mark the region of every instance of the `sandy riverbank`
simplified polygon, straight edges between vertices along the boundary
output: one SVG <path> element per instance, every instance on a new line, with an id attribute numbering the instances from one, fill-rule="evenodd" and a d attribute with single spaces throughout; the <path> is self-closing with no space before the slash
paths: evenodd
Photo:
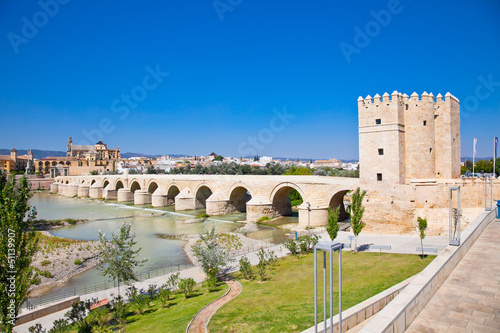
<path id="1" fill-rule="evenodd" d="M 54 287 L 66 283 L 70 278 L 98 265 L 100 262 L 100 254 L 98 246 L 99 242 L 95 241 L 72 240 L 51 235 L 48 231 L 42 230 L 40 237 L 39 249 L 33 261 L 32 265 L 38 273 L 39 282 L 31 288 L 31 297 L 37 296 L 47 292 Z"/>

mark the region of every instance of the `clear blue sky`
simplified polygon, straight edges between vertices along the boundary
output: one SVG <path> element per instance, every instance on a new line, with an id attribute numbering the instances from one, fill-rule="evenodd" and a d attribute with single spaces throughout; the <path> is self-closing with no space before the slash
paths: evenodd
<path id="1" fill-rule="evenodd" d="M 492 139 L 500 134 L 500 1 L 495 1 L 373 1 L 264 1 L 260 0 L 180 1 L 63 1 L 55 8 L 55 0 L 42 0 L 46 8 L 36 1 L 0 1 L 0 112 L 2 121 L 0 147 L 65 150 L 68 136 L 73 136 L 74 143 L 87 143 L 102 138 L 110 147 L 121 146 L 122 152 L 140 152 L 152 154 L 175 153 L 206 155 L 213 150 L 222 155 L 240 156 L 256 152 L 260 155 L 358 159 L 357 97 L 395 91 L 410 93 L 415 92 L 452 93 L 462 101 L 462 156 L 472 156 L 472 137 L 478 137 L 478 156 L 492 156 Z M 340 46 L 351 47 L 347 58 Z M 365 39 L 359 37 L 357 31 L 368 34 Z M 148 73 L 158 71 L 155 78 Z"/>

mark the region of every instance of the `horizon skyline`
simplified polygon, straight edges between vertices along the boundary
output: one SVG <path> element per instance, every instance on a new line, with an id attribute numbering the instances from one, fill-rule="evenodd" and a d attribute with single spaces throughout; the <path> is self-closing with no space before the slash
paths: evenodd
<path id="1" fill-rule="evenodd" d="M 222 156 L 304 156 L 308 159 L 335 158 L 350 160 L 359 159 L 357 97 L 396 91 L 403 93 L 452 93 L 461 101 L 461 156 L 472 156 L 472 138 L 478 137 L 477 156 L 493 156 L 493 138 L 499 136 L 500 120 L 500 26 L 500 2 L 446 1 L 442 2 L 397 0 L 333 4 L 324 0 L 309 6 L 281 1 L 275 3 L 241 1 L 230 9 L 215 8 L 211 3 L 114 2 L 100 3 L 94 0 L 83 3 L 55 0 L 28 3 L 9 1 L 0 3 L 0 50 L 2 78 L 0 82 L 0 111 L 5 123 L 0 146 L 27 147 L 37 141 L 35 149 L 60 151 L 71 134 L 75 144 L 93 144 L 101 138 L 111 147 L 122 146 L 129 152 L 157 155 L 166 149 L 173 154 L 190 153 L 200 156 L 213 149 Z"/>

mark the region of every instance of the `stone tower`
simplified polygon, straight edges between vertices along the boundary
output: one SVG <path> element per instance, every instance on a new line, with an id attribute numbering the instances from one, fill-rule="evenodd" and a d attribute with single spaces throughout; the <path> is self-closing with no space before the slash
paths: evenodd
<path id="1" fill-rule="evenodd" d="M 10 152 L 11 159 L 15 162 L 13 163 L 17 163 L 17 151 L 14 147 Z"/>
<path id="2" fill-rule="evenodd" d="M 382 97 L 377 94 L 373 97 L 358 97 L 360 178 L 362 183 L 404 184 L 416 180 L 428 180 L 456 178 L 460 177 L 460 110 L 458 99 L 448 92 L 444 100 L 440 93 L 435 101 L 433 94 L 422 93 L 421 99 L 415 92 L 410 96 L 393 91 L 392 95 L 385 93 Z"/>
<path id="3" fill-rule="evenodd" d="M 73 155 L 71 154 L 72 148 L 72 137 L 70 136 L 68 140 L 67 151 L 67 157 L 71 157 Z"/>

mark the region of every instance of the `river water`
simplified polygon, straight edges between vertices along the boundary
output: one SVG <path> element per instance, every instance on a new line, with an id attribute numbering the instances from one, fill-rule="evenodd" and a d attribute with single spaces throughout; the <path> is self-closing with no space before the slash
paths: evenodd
<path id="1" fill-rule="evenodd" d="M 138 258 L 148 258 L 147 263 L 137 271 L 145 271 L 170 266 L 187 265 L 191 264 L 182 247 L 185 242 L 181 240 L 169 240 L 157 238 L 154 234 L 163 233 L 175 235 L 180 234 L 198 234 L 203 231 L 207 223 L 197 223 L 185 224 L 184 221 L 205 212 L 202 210 L 174 212 L 173 207 L 153 208 L 149 206 L 138 206 L 109 202 L 103 202 L 94 200 L 63 197 L 42 192 L 36 192 L 30 200 L 31 205 L 37 208 L 37 219 L 51 220 L 68 218 L 92 220 L 91 222 L 69 226 L 51 230 L 50 233 L 56 236 L 81 240 L 99 240 L 99 231 L 104 233 L 109 240 L 112 233 L 117 233 L 121 224 L 125 221 L 132 224 L 132 229 L 136 236 L 137 246 L 141 248 Z M 100 275 L 96 268 L 92 268 L 70 279 L 64 286 L 55 288 L 51 292 L 61 292 L 105 282 L 106 278 Z M 231 232 L 245 224 L 240 222 L 246 219 L 246 213 L 241 213 L 207 219 L 207 221 L 215 223 L 219 232 Z M 258 231 L 246 233 L 247 237 L 273 242 L 277 242 L 287 237 L 287 231 L 260 226 Z M 277 222 L 284 223 L 297 222 L 297 217 L 286 217 Z M 154 216 L 159 213 L 167 213 L 160 216 Z"/>

